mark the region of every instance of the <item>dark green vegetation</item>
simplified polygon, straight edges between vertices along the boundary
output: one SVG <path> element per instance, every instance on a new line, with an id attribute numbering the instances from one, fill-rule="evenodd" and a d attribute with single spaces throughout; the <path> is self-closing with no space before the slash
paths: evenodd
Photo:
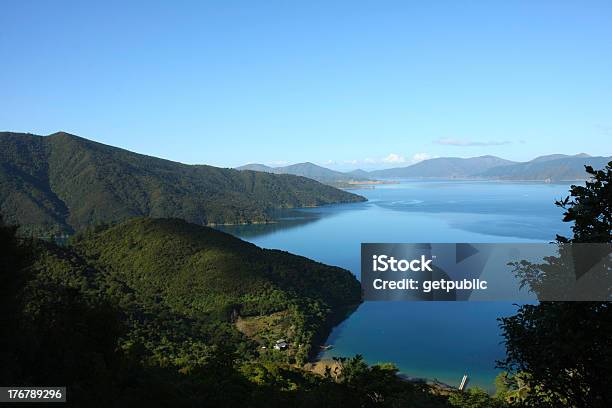
<path id="1" fill-rule="evenodd" d="M 239 370 L 267 370 L 265 364 L 272 364 L 291 381 L 293 368 L 288 363 L 304 359 L 315 336 L 325 329 L 331 310 L 360 302 L 360 286 L 351 273 L 279 251 L 264 250 L 216 230 L 173 219 L 137 219 L 109 228 L 99 228 L 76 236 L 73 245 L 63 248 L 42 241 L 18 242 L 11 228 L 3 227 L 2 276 L 4 329 L 1 382 L 8 384 L 69 384 L 74 399 L 104 404 L 113 395 L 119 398 L 162 398 L 167 403 L 176 399 L 177 405 L 219 400 L 230 402 L 250 397 L 250 382 Z M 284 337 L 295 351 L 280 352 L 258 359 L 259 345 L 244 336 L 234 327 L 236 317 L 274 313 L 286 310 L 293 329 Z M 110 397 L 102 397 L 102 387 L 111 387 Z M 222 396 L 216 394 L 224 387 L 229 387 Z M 245 395 L 233 395 L 232 390 L 238 390 Z"/>
<path id="2" fill-rule="evenodd" d="M 612 308 L 611 302 L 543 302 L 537 305 L 523 305 L 515 316 L 500 319 L 506 342 L 507 358 L 499 364 L 511 373 L 506 382 L 509 386 L 508 397 L 513 399 L 518 406 L 533 407 L 580 407 L 602 408 L 612 406 Z M 573 238 L 557 237 L 558 243 L 612 243 L 612 161 L 602 170 L 585 169 L 592 179 L 583 186 L 572 186 L 569 197 L 556 203 L 565 210 L 564 222 L 573 222 Z M 530 275 L 530 271 L 525 269 L 525 276 Z M 607 288 L 609 294 L 612 288 Z"/>
<path id="3" fill-rule="evenodd" d="M 349 272 L 278 251 L 264 250 L 220 232 L 177 219 L 136 219 L 111 226 L 97 225 L 77 234 L 68 247 L 60 247 L 44 241 L 20 237 L 0 220 L 0 384 L 39 385 L 67 385 L 69 403 L 74 406 L 278 406 L 491 407 L 610 407 L 612 317 L 609 303 L 546 303 L 522 306 L 516 316 L 501 319 L 508 351 L 506 360 L 499 364 L 510 373 L 500 377 L 495 398 L 477 389 L 461 393 L 400 380 L 395 367 L 388 364 L 368 366 L 360 356 L 337 360 L 337 368 L 318 375 L 300 368 L 314 345 L 325 336 L 335 317 L 360 300 L 360 287 Z M 13 151 L 1 151 L 2 157 L 13 157 L 13 162 L 2 160 L 2 183 L 17 192 L 12 199 L 24 199 L 20 212 L 41 207 L 40 214 L 69 220 L 74 214 L 52 196 L 49 159 L 55 147 L 47 147 L 47 139 L 32 136 L 35 143 L 15 143 Z M 558 203 L 566 209 L 565 221 L 574 223 L 572 239 L 557 237 L 560 242 L 612 242 L 612 168 L 601 171 L 587 170 L 593 178 L 585 187 L 572 186 L 571 197 Z M 69 136 L 50 137 L 128 156 L 107 168 L 104 159 L 92 160 L 101 167 L 84 165 L 100 152 L 86 148 L 65 167 L 76 170 L 74 183 L 84 189 L 83 207 L 98 208 L 86 186 L 102 186 L 127 200 L 109 181 L 133 160 L 157 160 Z M 289 344 L 286 350 L 271 350 L 272 342 L 280 336 Z M 190 180 L 192 167 L 159 161 L 185 170 L 180 177 Z M 136 184 L 121 187 L 124 193 L 138 191 Z M 136 179 L 149 180 L 146 171 Z"/>
<path id="4" fill-rule="evenodd" d="M 317 334 L 326 331 L 331 312 L 360 301 L 360 286 L 350 272 L 279 251 L 264 250 L 221 232 L 175 219 L 136 219 L 111 227 L 97 227 L 76 236 L 70 246 L 62 247 L 43 241 L 18 238 L 13 228 L 0 223 L 0 311 L 0 383 L 26 385 L 67 384 L 69 405 L 75 406 L 270 407 L 348 406 L 427 407 L 476 406 L 489 408 L 492 398 L 478 394 L 479 405 L 464 405 L 464 401 L 477 401 L 470 395 L 449 402 L 448 392 L 442 393 L 424 384 L 413 384 L 400 379 L 394 366 L 388 364 L 367 366 L 359 356 L 349 359 L 338 359 L 338 367 L 321 375 L 303 370 L 300 364 Z M 290 349 L 262 351 L 261 344 L 237 331 L 235 320 L 260 317 L 282 315 L 285 320 L 281 326 Z"/>
<path id="5" fill-rule="evenodd" d="M 193 318 L 234 323 L 238 317 L 259 316 L 286 310 L 289 329 L 282 336 L 291 346 L 288 354 L 293 362 L 305 363 L 314 337 L 326 330 L 326 322 L 332 310 L 360 303 L 360 285 L 350 272 L 318 263 L 286 252 L 263 249 L 216 230 L 191 224 L 175 219 L 138 219 L 92 234 L 80 234 L 75 237 L 73 248 L 87 259 L 95 260 L 92 265 L 121 281 L 139 298 L 148 299 L 165 305 L 180 318 Z M 261 345 L 272 347 L 274 343 Z"/>
<path id="6" fill-rule="evenodd" d="M 333 188 L 303 177 L 226 169 L 202 165 L 187 165 L 138 154 L 64 133 L 42 136 L 3 132 L 0 136 L 0 209 L 8 222 L 19 223 L 23 230 L 38 235 L 70 233 L 88 226 L 106 222 L 114 222 L 137 216 L 180 218 L 198 224 L 250 223 L 271 221 L 274 209 L 317 206 L 332 203 L 366 201 L 363 197 Z"/>

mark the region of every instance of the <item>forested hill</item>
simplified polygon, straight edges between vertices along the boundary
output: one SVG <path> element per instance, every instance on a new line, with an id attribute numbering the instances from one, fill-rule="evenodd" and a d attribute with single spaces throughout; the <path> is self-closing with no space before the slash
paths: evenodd
<path id="1" fill-rule="evenodd" d="M 328 308 L 360 303 L 360 286 L 353 274 L 343 269 L 329 266 L 284 251 L 264 249 L 212 228 L 191 224 L 179 219 L 136 218 L 112 227 L 101 227 L 75 235 L 73 248 L 86 259 L 95 260 L 92 264 L 116 277 L 130 287 L 138 297 L 160 300 L 175 312 L 188 316 L 208 315 L 221 320 L 229 320 L 232 314 L 244 316 L 263 315 L 285 310 L 303 300 L 320 304 L 322 315 L 317 325 L 323 324 Z M 309 339 L 303 339 L 306 345 Z"/>
<path id="2" fill-rule="evenodd" d="M 0 134 L 0 208 L 7 221 L 20 224 L 24 230 L 37 234 L 71 232 L 93 224 L 118 221 L 136 216 L 175 217 L 199 224 L 266 222 L 272 220 L 273 209 L 317 206 L 334 203 L 365 201 L 363 197 L 334 188 L 303 177 L 226 169 L 203 165 L 188 165 L 143 155 L 102 144 L 62 132 L 46 136 L 5 132 Z"/>
<path id="3" fill-rule="evenodd" d="M 139 218 L 111 227 L 97 227 L 75 235 L 73 245 L 62 247 L 36 240 L 30 248 L 11 244 L 10 231 L 0 223 L 0 240 L 9 252 L 0 252 L 0 266 L 4 265 L 0 293 L 4 335 L 0 337 L 0 379 L 6 383 L 67 384 L 74 406 L 101 398 L 99 407 L 122 400 L 117 406 L 127 406 L 126 393 L 137 401 L 164 398 L 183 402 L 200 397 L 199 403 L 186 406 L 201 406 L 207 399 L 244 400 L 248 395 L 216 395 L 218 391 L 246 386 L 249 375 L 240 375 L 237 371 L 254 365 L 304 363 L 314 339 L 328 332 L 332 311 L 361 302 L 360 284 L 349 271 L 319 263 L 281 251 L 265 250 L 214 229 L 187 223 L 183 220 Z M 266 322 L 261 333 L 252 332 L 250 337 L 240 332 L 235 322 L 239 319 Z M 287 350 L 272 350 L 275 338 L 287 341 Z M 210 387 L 220 388 L 210 393 Z"/>
<path id="4" fill-rule="evenodd" d="M 213 229 L 176 219 L 137 218 L 114 226 L 96 226 L 75 235 L 68 246 L 60 247 L 46 241 L 21 238 L 15 234 L 16 228 L 4 225 L 0 215 L 0 322 L 0 384 L 59 384 L 66 386 L 69 406 L 88 407 L 290 407 L 332 406 L 449 408 L 459 406 L 498 407 L 483 391 L 473 395 L 485 405 L 455 405 L 450 399 L 463 398 L 464 393 L 446 391 L 442 396 L 438 387 L 403 381 L 392 364 L 367 365 L 360 356 L 336 361 L 336 368 L 320 376 L 302 367 L 311 346 L 328 333 L 330 324 L 348 307 L 361 301 L 360 284 L 349 271 L 325 265 L 281 251 L 265 250 Z M 280 351 L 271 346 L 281 339 L 285 341 Z"/>

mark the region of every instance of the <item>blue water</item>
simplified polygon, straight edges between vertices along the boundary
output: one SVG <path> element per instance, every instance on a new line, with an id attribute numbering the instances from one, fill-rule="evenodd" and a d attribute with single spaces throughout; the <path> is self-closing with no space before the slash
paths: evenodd
<path id="1" fill-rule="evenodd" d="M 359 278 L 360 242 L 471 242 L 475 243 L 498 242 L 547 242 L 553 240 L 556 234 L 570 235 L 569 226 L 561 222 L 562 210 L 554 206 L 554 200 L 566 196 L 569 186 L 560 184 L 444 181 L 405 181 L 400 184 L 381 185 L 372 190 L 357 190 L 353 191 L 368 198 L 369 202 L 291 211 L 283 214 L 284 220 L 277 224 L 231 227 L 222 228 L 261 247 L 282 249 L 326 263 L 349 269 Z M 346 320 L 333 330 L 327 342 L 335 347 L 323 353 L 321 357 L 362 355 L 369 363 L 394 362 L 405 375 L 438 380 L 456 386 L 464 373 L 470 374 L 470 384 L 493 391 L 493 381 L 499 370 L 495 369 L 495 361 L 504 358 L 505 351 L 496 318 L 514 314 L 517 306 L 504 302 L 365 302 Z"/>

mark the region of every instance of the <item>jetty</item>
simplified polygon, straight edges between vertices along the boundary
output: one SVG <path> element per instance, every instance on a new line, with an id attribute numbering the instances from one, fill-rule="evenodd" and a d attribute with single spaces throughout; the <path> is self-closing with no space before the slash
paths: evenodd
<path id="1" fill-rule="evenodd" d="M 465 375 L 463 376 L 458 389 L 460 390 L 458 391 L 464 391 L 469 381 L 469 378 L 467 374 L 463 374 Z"/>

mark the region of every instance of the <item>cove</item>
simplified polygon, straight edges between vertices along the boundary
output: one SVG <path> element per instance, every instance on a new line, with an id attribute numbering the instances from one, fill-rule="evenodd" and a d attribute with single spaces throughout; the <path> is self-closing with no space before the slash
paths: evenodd
<path id="1" fill-rule="evenodd" d="M 368 202 L 289 211 L 279 215 L 282 220 L 276 224 L 249 226 L 226 226 L 219 228 L 265 248 L 281 249 L 325 263 L 348 269 L 360 278 L 360 243 L 365 242 L 391 242 L 406 243 L 451 242 L 499 243 L 506 242 L 550 242 L 557 234 L 569 236 L 570 226 L 561 222 L 562 210 L 554 206 L 554 200 L 567 196 L 568 184 L 456 181 L 416 181 L 404 180 L 399 184 L 378 185 L 374 190 L 353 190 L 368 198 Z M 322 351 L 321 358 L 362 354 L 368 363 L 393 362 L 406 376 L 433 379 L 457 386 L 464 373 L 470 374 L 470 385 L 492 390 L 495 376 L 499 373 L 494 363 L 505 356 L 497 318 L 514 314 L 516 306 L 509 302 L 364 302 L 353 314 L 334 329 L 325 343 L 333 345 L 333 349 Z"/>

